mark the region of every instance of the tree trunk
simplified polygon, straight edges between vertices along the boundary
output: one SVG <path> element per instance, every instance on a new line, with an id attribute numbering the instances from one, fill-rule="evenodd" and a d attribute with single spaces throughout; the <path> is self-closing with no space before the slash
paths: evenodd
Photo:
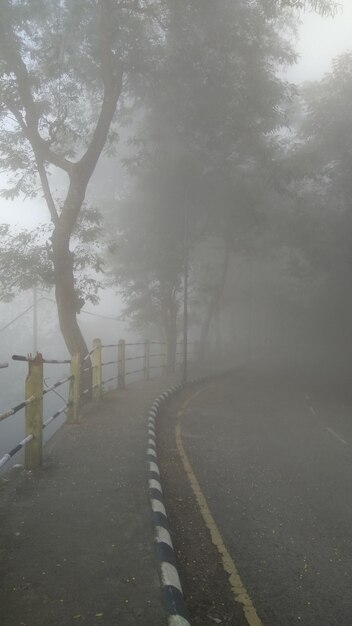
<path id="1" fill-rule="evenodd" d="M 169 307 L 168 322 L 166 329 L 167 354 L 168 356 L 168 373 L 174 373 L 176 364 L 177 340 L 177 309 L 176 305 Z"/>
<path id="2" fill-rule="evenodd" d="M 226 245 L 224 255 L 224 259 L 221 272 L 221 276 L 218 284 L 214 289 L 213 294 L 210 300 L 201 328 L 199 350 L 199 358 L 201 362 L 204 361 L 205 356 L 206 344 L 211 323 L 219 307 L 219 303 L 224 291 L 229 263 L 230 255 L 230 246 L 227 242 Z"/>
<path id="3" fill-rule="evenodd" d="M 59 322 L 60 327 L 65 343 L 70 354 L 80 353 L 82 358 L 89 352 L 78 324 L 77 321 L 77 313 L 79 313 L 81 306 L 74 287 L 73 268 L 73 253 L 69 250 L 69 246 L 63 241 L 62 237 L 53 235 L 53 258 L 55 281 L 55 292 Z"/>
<path id="4" fill-rule="evenodd" d="M 70 186 L 64 207 L 52 234 L 52 246 L 55 286 L 55 292 L 60 328 L 68 350 L 72 354 L 79 352 L 82 358 L 87 355 L 88 349 L 77 321 L 77 316 L 83 304 L 80 300 L 75 289 L 74 278 L 74 254 L 70 250 L 70 238 L 84 199 L 84 189 L 76 182 L 71 180 Z"/>
<path id="5" fill-rule="evenodd" d="M 167 373 L 171 373 L 175 371 L 176 362 L 177 340 L 177 315 L 178 309 L 173 290 L 170 293 L 170 288 L 161 284 L 161 291 L 162 295 L 161 300 L 161 304 L 163 327 L 167 349 Z"/>
<path id="6" fill-rule="evenodd" d="M 70 249 L 70 243 L 71 235 L 84 199 L 84 188 L 71 181 L 69 191 L 59 220 L 55 226 L 52 237 L 52 257 L 54 269 L 55 289 L 55 294 L 60 328 L 67 348 L 71 356 L 76 353 L 80 354 L 81 363 L 89 351 L 77 321 L 77 315 L 81 310 L 83 303 L 80 299 L 75 288 L 74 275 L 74 254 Z M 90 390 L 85 399 L 91 399 L 91 371 L 82 372 L 80 380 L 81 393 Z M 89 358 L 86 363 L 87 368 L 92 365 Z"/>

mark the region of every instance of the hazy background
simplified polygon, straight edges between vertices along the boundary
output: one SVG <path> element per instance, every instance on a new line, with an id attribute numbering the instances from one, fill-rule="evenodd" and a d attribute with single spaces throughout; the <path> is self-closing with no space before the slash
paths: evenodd
<path id="1" fill-rule="evenodd" d="M 352 6 L 350 0 L 342 0 L 340 12 L 333 18 L 323 18 L 312 13 L 302 14 L 302 22 L 298 37 L 297 50 L 300 57 L 298 63 L 287 71 L 286 76 L 287 80 L 298 84 L 308 81 L 318 80 L 330 69 L 333 58 L 352 47 Z M 0 336 L 1 342 L 0 361 L 10 361 L 12 353 L 26 354 L 32 351 L 33 341 L 32 312 L 30 311 L 12 324 L 10 323 L 27 308 L 32 304 L 32 293 L 26 293 L 7 304 L 0 303 Z M 100 318 L 99 315 L 117 318 L 120 314 L 121 300 L 112 290 L 103 290 L 101 294 L 101 301 L 95 308 L 88 304 L 83 309 L 94 314 L 90 316 L 82 312 L 79 319 L 82 330 L 89 343 L 97 334 L 105 342 L 117 341 L 122 337 L 132 337 L 133 333 L 128 328 L 128 324 L 117 320 Z M 36 200 L 0 201 L 1 221 L 19 228 L 31 228 L 48 220 L 47 208 L 39 196 Z M 67 358 L 67 352 L 58 329 L 55 304 L 44 300 L 39 303 L 39 325 L 38 349 L 45 351 L 45 356 L 53 358 Z M 0 380 L 1 391 L 0 412 L 22 400 L 26 365 L 10 362 L 11 367 L 1 371 Z M 0 456 L 16 443 L 23 432 L 23 416 L 18 416 L 11 421 L 11 425 L 6 422 L 0 424 Z M 97 203 L 101 189 L 95 187 L 95 180 L 102 180 L 103 169 L 107 167 L 105 162 L 99 164 L 89 186 L 89 197 Z M 113 180 L 116 195 L 125 185 L 127 176 L 122 168 L 117 167 L 115 158 Z M 55 367 L 48 373 L 48 384 L 67 372 L 67 368 Z M 47 403 L 46 416 L 63 404 L 61 399 L 56 396 Z M 53 294 L 47 293 L 38 296 L 52 298 Z M 120 155 L 125 149 L 120 145 Z M 5 182 L 5 178 L 0 178 L 0 183 Z M 242 316 L 246 317 L 245 309 Z"/>
<path id="2" fill-rule="evenodd" d="M 340 0 L 341 7 L 337 15 L 333 18 L 322 17 L 312 12 L 301 13 L 301 24 L 296 47 L 300 58 L 296 65 L 289 68 L 286 74 L 287 79 L 298 84 L 307 81 L 318 80 L 330 69 L 333 58 L 352 47 L 352 5 L 351 0 Z M 1 221 L 24 227 L 30 227 L 34 224 L 46 221 L 47 217 L 47 209 L 40 197 L 34 200 L 7 202 L 1 199 L 0 203 L 1 211 Z M 32 211 L 28 210 L 32 206 L 36 206 L 36 214 L 37 218 L 34 222 Z M 123 184 L 123 173 L 121 169 L 121 184 Z M 89 187 L 94 187 L 94 177 Z M 0 181 L 4 179 L 0 177 Z"/>

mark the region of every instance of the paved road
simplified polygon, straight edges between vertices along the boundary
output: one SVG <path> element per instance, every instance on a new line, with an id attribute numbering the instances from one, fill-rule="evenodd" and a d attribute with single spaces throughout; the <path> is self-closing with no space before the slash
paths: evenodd
<path id="1" fill-rule="evenodd" d="M 301 381 L 289 384 L 285 376 L 269 375 L 263 371 L 255 373 L 242 372 L 212 384 L 189 403 L 180 419 L 183 445 L 223 538 L 264 626 L 290 626 L 296 624 L 308 626 L 352 626 L 352 402 L 333 390 L 313 388 Z"/>

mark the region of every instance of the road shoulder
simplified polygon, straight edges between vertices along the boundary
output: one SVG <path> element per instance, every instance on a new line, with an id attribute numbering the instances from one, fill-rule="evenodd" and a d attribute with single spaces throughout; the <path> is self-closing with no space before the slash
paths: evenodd
<path id="1" fill-rule="evenodd" d="M 177 423 L 177 414 L 182 403 L 186 399 L 188 390 L 162 410 L 158 420 L 157 434 L 159 459 L 165 504 L 168 515 L 180 575 L 186 602 L 191 618 L 191 623 L 195 626 L 212 626 L 216 623 L 231 626 L 247 626 L 243 613 L 242 606 L 235 602 L 228 575 L 225 571 L 218 551 L 212 540 L 201 513 L 178 453 L 175 438 L 175 427 Z"/>

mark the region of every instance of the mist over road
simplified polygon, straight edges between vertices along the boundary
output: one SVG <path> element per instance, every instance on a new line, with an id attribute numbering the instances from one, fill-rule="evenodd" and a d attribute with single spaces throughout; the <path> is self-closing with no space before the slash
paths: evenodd
<path id="1" fill-rule="evenodd" d="M 352 438 L 351 399 L 344 397 L 341 390 L 313 385 L 301 375 L 295 379 L 285 371 L 268 372 L 264 367 L 251 372 L 242 370 L 227 378 L 211 383 L 188 405 L 180 419 L 183 446 L 224 541 L 264 626 L 303 624 L 307 626 L 347 626 L 351 624 L 352 598 L 350 587 L 352 572 Z"/>

